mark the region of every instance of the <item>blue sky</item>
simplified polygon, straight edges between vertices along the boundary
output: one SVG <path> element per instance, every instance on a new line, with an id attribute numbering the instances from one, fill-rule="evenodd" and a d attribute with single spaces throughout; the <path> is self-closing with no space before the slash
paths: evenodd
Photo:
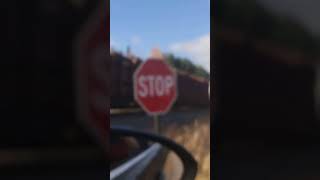
<path id="1" fill-rule="evenodd" d="M 162 52 L 171 52 L 182 57 L 188 57 L 196 64 L 202 65 L 208 70 L 210 70 L 209 64 L 210 64 L 210 9 L 210 0 L 110 0 L 110 11 L 110 23 L 111 27 L 110 42 L 111 46 L 115 49 L 124 52 L 129 44 L 134 54 L 145 59 L 149 55 L 152 48 L 156 47 L 160 48 Z"/>

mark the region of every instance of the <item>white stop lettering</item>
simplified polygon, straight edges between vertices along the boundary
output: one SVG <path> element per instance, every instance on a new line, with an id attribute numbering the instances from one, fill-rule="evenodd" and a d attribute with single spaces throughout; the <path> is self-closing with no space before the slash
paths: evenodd
<path id="1" fill-rule="evenodd" d="M 174 78 L 171 76 L 170 75 L 164 76 L 156 75 L 158 76 L 151 75 L 148 75 L 144 76 L 140 76 L 138 79 L 138 95 L 141 97 L 153 97 L 157 96 L 158 97 L 163 96 L 167 96 L 170 94 L 170 90 L 174 85 Z"/>

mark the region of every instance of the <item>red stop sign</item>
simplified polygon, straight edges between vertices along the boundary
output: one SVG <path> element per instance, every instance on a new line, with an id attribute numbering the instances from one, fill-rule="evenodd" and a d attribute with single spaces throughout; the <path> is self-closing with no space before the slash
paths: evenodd
<path id="1" fill-rule="evenodd" d="M 76 88 L 75 86 L 77 101 L 77 117 L 97 140 L 106 147 L 107 143 L 107 136 L 109 127 L 109 123 L 107 123 L 107 119 L 109 116 L 109 105 L 108 66 L 108 57 L 109 59 L 108 51 L 109 51 L 107 43 L 107 23 L 106 8 L 105 4 L 100 5 L 96 12 L 90 17 L 80 33 L 75 44 L 76 49 L 75 53 L 75 66 Z"/>
<path id="2" fill-rule="evenodd" d="M 164 114 L 168 112 L 175 101 L 177 97 L 177 79 L 175 70 L 168 65 L 164 60 L 158 59 L 149 59 L 139 66 L 134 75 L 134 95 L 135 99 L 140 106 L 150 115 L 157 115 Z"/>

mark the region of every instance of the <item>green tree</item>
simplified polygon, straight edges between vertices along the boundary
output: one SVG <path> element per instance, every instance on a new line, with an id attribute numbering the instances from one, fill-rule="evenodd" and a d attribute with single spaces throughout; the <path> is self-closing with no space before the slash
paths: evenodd
<path id="1" fill-rule="evenodd" d="M 165 55 L 165 56 L 169 64 L 173 66 L 173 67 L 177 69 L 199 77 L 203 77 L 204 78 L 209 79 L 210 77 L 209 73 L 202 67 L 198 65 L 194 65 L 189 59 L 185 58 L 178 57 L 170 53 L 168 54 Z"/>

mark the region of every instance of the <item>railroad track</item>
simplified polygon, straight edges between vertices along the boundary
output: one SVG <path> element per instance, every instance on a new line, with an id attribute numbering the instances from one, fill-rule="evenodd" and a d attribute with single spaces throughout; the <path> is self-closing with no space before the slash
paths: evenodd
<path id="1" fill-rule="evenodd" d="M 114 115 L 112 116 L 117 115 L 128 114 L 132 114 L 143 113 L 142 109 L 138 108 L 113 108 L 115 109 L 110 109 L 110 115 Z"/>
<path id="2" fill-rule="evenodd" d="M 141 130 L 146 131 L 153 131 L 153 122 L 152 117 L 146 115 L 143 111 L 131 109 L 132 110 L 127 110 L 119 111 L 121 110 L 113 111 L 112 110 L 111 117 L 111 126 L 123 126 L 127 127 Z M 191 122 L 198 118 L 208 114 L 210 112 L 208 108 L 180 108 L 178 109 L 174 109 L 167 114 L 159 117 L 161 125 L 164 128 L 171 124 L 183 124 Z"/>

